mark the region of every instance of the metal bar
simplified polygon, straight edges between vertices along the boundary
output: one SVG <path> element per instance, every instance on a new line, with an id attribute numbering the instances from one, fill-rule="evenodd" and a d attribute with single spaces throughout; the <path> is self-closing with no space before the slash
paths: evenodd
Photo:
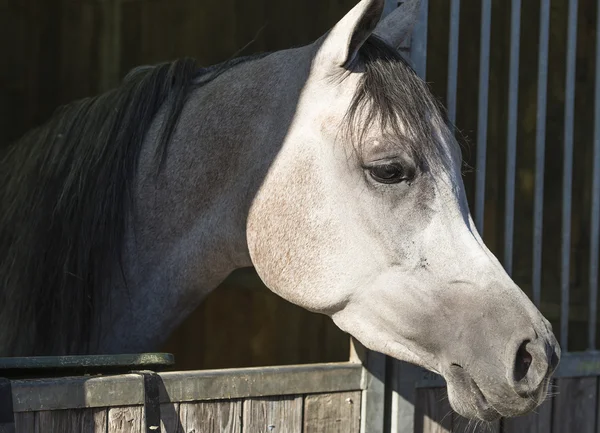
<path id="1" fill-rule="evenodd" d="M 515 200 L 516 155 L 517 147 L 517 130 L 519 71 L 520 35 L 521 0 L 512 0 L 511 5 L 511 25 L 510 48 L 508 109 L 506 179 L 504 235 L 504 266 L 508 274 L 512 275 L 513 261 L 514 214 Z"/>
<path id="2" fill-rule="evenodd" d="M 548 64 L 550 14 L 550 6 L 551 0 L 540 0 L 540 20 L 537 97 L 536 130 L 536 144 L 535 159 L 536 163 L 535 176 L 534 211 L 533 270 L 532 276 L 533 302 L 538 308 L 541 304 L 541 273 L 542 269 L 543 221 L 544 179 L 545 157 L 546 123 L 547 97 Z"/>
<path id="3" fill-rule="evenodd" d="M 49 356 L 27 357 L 0 357 L 0 376 L 11 378 L 28 378 L 78 375 L 79 374 L 106 374 L 127 373 L 134 369 L 140 369 L 160 371 L 174 365 L 174 358 L 172 354 L 164 353 L 143 353 L 137 354 L 93 355 Z"/>
<path id="4" fill-rule="evenodd" d="M 145 371 L 132 371 L 132 373 L 137 374 L 143 377 L 144 409 L 144 416 L 146 428 L 146 433 L 154 433 L 160 429 L 161 412 L 160 408 L 159 385 L 162 382 L 159 375 L 152 371 Z"/>
<path id="5" fill-rule="evenodd" d="M 363 390 L 363 365 L 356 363 L 339 363 L 289 366 L 158 373 L 163 386 L 159 389 L 161 403 L 288 395 Z M 127 374 L 98 377 L 80 376 L 63 378 L 16 380 L 12 381 L 13 406 L 15 412 L 22 412 L 93 407 L 108 407 L 144 404 L 144 392 L 143 377 L 138 374 Z"/>
<path id="6" fill-rule="evenodd" d="M 491 26 L 491 0 L 482 0 L 481 31 L 479 77 L 478 120 L 477 143 L 476 180 L 475 203 L 475 224 L 480 234 L 483 236 L 485 197 L 485 193 L 487 142 L 488 110 L 489 74 L 490 52 Z"/>
<path id="7" fill-rule="evenodd" d="M 588 349 L 593 351 L 596 347 L 597 305 L 598 297 L 598 287 L 599 277 L 598 273 L 599 257 L 600 231 L 600 3 L 597 8 L 596 31 L 596 74 L 594 116 L 594 135 L 593 166 L 593 176 L 591 192 L 591 198 L 592 202 L 590 224 L 590 251 L 589 274 L 589 290 L 590 294 L 589 307 L 589 318 Z"/>
<path id="8" fill-rule="evenodd" d="M 446 102 L 449 121 L 453 128 L 456 121 L 457 89 L 458 63 L 459 43 L 460 9 L 460 0 L 451 0 L 449 41 L 448 67 L 447 84 L 447 98 Z"/>
<path id="9" fill-rule="evenodd" d="M 569 308 L 570 290 L 569 286 L 570 280 L 571 221 L 573 153 L 574 108 L 575 90 L 575 83 L 577 28 L 577 18 L 578 0 L 570 0 L 568 14 L 568 26 L 566 75 L 564 126 L 563 183 L 562 197 L 563 201 L 562 214 L 561 277 L 561 310 L 560 331 L 561 347 L 566 351 L 568 347 L 568 330 Z"/>
<path id="10" fill-rule="evenodd" d="M 420 10 L 418 20 L 414 28 L 411 44 L 411 59 L 413 63 L 415 71 L 423 80 L 426 76 L 427 52 L 427 42 L 428 22 L 427 18 L 428 6 L 429 0 L 421 0 Z"/>

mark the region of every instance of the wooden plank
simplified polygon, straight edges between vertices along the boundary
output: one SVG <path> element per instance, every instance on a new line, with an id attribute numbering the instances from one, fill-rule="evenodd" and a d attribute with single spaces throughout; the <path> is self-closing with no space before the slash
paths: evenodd
<path id="1" fill-rule="evenodd" d="M 182 403 L 180 406 L 180 419 L 182 432 L 223 433 L 241 433 L 242 409 L 242 401 L 236 401 L 210 402 L 190 403 Z"/>
<path id="2" fill-rule="evenodd" d="M 39 433 L 102 433 L 106 432 L 107 424 L 107 410 L 103 408 L 94 408 L 92 409 L 77 409 L 49 411 L 41 411 L 35 413 L 35 429 L 28 431 Z"/>
<path id="3" fill-rule="evenodd" d="M 30 433 L 35 431 L 35 412 L 25 412 L 23 413 L 15 413 L 15 428 L 16 426 L 15 433 Z"/>
<path id="4" fill-rule="evenodd" d="M 359 433 L 360 427 L 360 413 L 361 391 L 350 392 L 312 395 L 306 396 L 304 404 L 304 428 L 303 433 Z"/>
<path id="5" fill-rule="evenodd" d="M 433 388 L 427 389 L 424 388 L 416 390 L 415 425 L 415 433 L 450 433 L 452 430 L 452 410 L 448 398 L 446 388 Z"/>
<path id="6" fill-rule="evenodd" d="M 552 399 L 548 398 L 541 406 L 531 413 L 524 416 L 512 418 L 507 418 L 503 420 L 503 433 L 546 433 L 551 431 L 552 417 Z"/>
<path id="7" fill-rule="evenodd" d="M 108 410 L 108 426 L 107 433 L 142 433 L 146 427 L 143 418 L 143 406 L 128 406 L 126 407 L 113 407 Z"/>
<path id="8" fill-rule="evenodd" d="M 598 352 L 581 352 L 579 353 L 566 353 L 561 355 L 560 363 L 554 377 L 573 377 L 596 376 L 600 376 L 600 357 Z M 584 315 L 580 313 L 579 316 Z"/>
<path id="9" fill-rule="evenodd" d="M 210 370 L 194 372 L 172 372 L 160 374 L 164 384 L 164 388 L 161 393 L 161 402 L 172 401 L 186 401 L 209 400 L 224 398 L 236 398 L 323 393 L 341 391 L 350 391 L 362 389 L 362 366 L 352 363 L 331 363 L 293 366 L 237 369 Z"/>
<path id="10" fill-rule="evenodd" d="M 180 422 L 180 412 L 179 414 L 180 407 L 180 403 L 165 403 L 160 405 L 161 415 L 161 433 L 179 433 L 183 432 Z"/>
<path id="11" fill-rule="evenodd" d="M 592 433 L 596 431 L 595 421 L 596 417 L 597 397 L 597 378 L 579 378 L 559 379 L 556 381 L 558 393 L 555 398 L 553 411 L 552 428 L 552 433 Z"/>
<path id="12" fill-rule="evenodd" d="M 139 375 L 129 374 L 101 377 L 88 377 L 84 376 L 74 377 L 30 380 L 16 380 L 12 382 L 14 412 L 20 412 L 55 410 L 77 408 L 119 406 L 143 404 L 144 400 L 143 393 L 143 378 Z"/>
<path id="13" fill-rule="evenodd" d="M 302 414 L 303 406 L 302 397 L 285 396 L 283 397 L 259 398 L 248 399 L 244 401 L 243 410 L 243 433 L 302 433 Z"/>
<path id="14" fill-rule="evenodd" d="M 160 391 L 160 403 L 270 396 L 362 390 L 362 377 L 363 367 L 359 364 L 346 362 L 342 363 L 318 364 L 291 366 L 175 372 L 160 373 L 164 386 Z M 20 412 L 73 408 L 126 406 L 143 404 L 143 380 L 140 375 L 129 374 L 100 377 L 76 377 L 12 381 L 14 412 Z"/>

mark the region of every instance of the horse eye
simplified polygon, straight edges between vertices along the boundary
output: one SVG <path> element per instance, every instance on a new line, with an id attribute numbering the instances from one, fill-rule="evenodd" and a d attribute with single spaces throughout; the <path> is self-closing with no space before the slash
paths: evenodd
<path id="1" fill-rule="evenodd" d="M 389 184 L 399 183 L 409 179 L 404 169 L 400 164 L 396 163 L 387 163 L 368 167 L 369 174 L 374 180 L 380 183 Z"/>

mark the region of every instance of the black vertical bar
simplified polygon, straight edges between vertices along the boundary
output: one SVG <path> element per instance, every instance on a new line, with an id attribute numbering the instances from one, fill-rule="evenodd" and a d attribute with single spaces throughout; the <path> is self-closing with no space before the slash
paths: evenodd
<path id="1" fill-rule="evenodd" d="M 15 426 L 13 406 L 11 381 L 5 378 L 0 378 L 0 433 L 15 433 Z"/>
<path id="2" fill-rule="evenodd" d="M 144 381 L 144 414 L 147 433 L 155 433 L 160 432 L 160 424 L 161 416 L 160 412 L 159 385 L 160 377 L 155 372 L 149 371 L 135 371 L 134 373 L 142 376 Z"/>

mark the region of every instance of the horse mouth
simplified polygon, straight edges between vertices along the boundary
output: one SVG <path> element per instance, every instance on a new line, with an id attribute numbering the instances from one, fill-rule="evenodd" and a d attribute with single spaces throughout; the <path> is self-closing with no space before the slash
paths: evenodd
<path id="1" fill-rule="evenodd" d="M 502 416 L 489 402 L 476 382 L 466 370 L 461 366 L 457 364 L 452 364 L 449 372 L 448 385 L 458 391 L 455 398 L 451 398 L 449 388 L 449 395 L 450 401 L 455 411 L 466 418 L 475 418 L 488 422 L 497 420 Z M 452 401 L 456 399 L 460 401 Z"/>

